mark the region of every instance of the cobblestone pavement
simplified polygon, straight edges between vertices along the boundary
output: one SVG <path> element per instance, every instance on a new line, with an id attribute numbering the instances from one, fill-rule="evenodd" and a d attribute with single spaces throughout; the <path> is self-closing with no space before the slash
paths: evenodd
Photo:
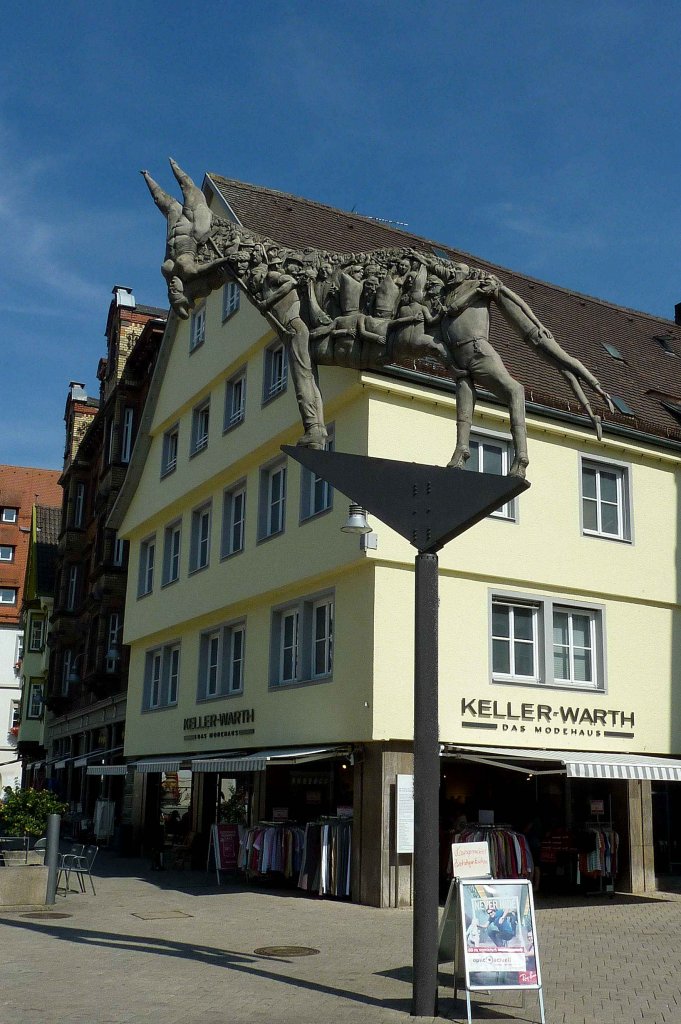
<path id="1" fill-rule="evenodd" d="M 97 894 L 58 896 L 54 912 L 70 917 L 28 917 L 26 911 L 0 911 L 0 949 L 2 953 L 0 1024 L 249 1024 L 391 1024 L 409 1019 L 411 995 L 411 912 L 385 911 L 256 887 L 213 886 L 212 877 L 197 873 L 148 873 L 142 862 L 102 856 L 96 881 Z M 681 895 L 662 894 L 654 898 L 537 900 L 537 927 L 543 977 L 547 1024 L 681 1024 Z M 535 993 L 499 992 L 486 1004 L 474 996 L 473 1019 L 509 1024 L 540 1020 Z M 466 1020 L 465 1002 L 453 1002 L 450 965 L 440 968 L 440 1019 L 452 1021 Z M 268 957 L 253 951 L 272 945 L 309 946 L 320 952 L 304 957 Z"/>

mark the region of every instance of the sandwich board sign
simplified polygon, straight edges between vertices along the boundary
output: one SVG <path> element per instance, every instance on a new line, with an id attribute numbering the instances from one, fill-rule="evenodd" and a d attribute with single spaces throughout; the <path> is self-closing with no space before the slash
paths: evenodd
<path id="1" fill-rule="evenodd" d="M 455 995 L 461 975 L 466 993 L 469 1024 L 471 1020 L 470 991 L 485 991 L 501 989 L 533 990 L 538 992 L 542 1024 L 545 1020 L 532 888 L 528 879 L 459 879 L 458 886 L 459 927 L 456 932 L 457 946 L 455 957 Z"/>

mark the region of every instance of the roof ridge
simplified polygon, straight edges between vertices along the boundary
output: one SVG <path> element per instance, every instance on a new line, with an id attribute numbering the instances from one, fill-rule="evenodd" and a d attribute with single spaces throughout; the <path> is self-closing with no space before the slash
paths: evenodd
<path id="1" fill-rule="evenodd" d="M 392 224 L 367 215 L 345 210 L 320 201 L 269 187 L 224 176 L 215 172 L 206 171 L 206 176 L 214 180 L 218 179 L 230 185 L 240 186 L 258 190 L 271 195 L 293 200 L 300 203 L 374 225 L 382 226 L 391 231 L 452 253 L 462 257 L 467 261 L 489 264 L 499 271 L 511 274 L 533 284 L 539 284 L 565 294 L 597 303 L 603 306 L 647 319 L 653 319 L 664 325 L 678 326 L 673 319 L 627 306 L 562 285 L 557 284 L 498 263 L 493 260 L 443 242 L 410 232 Z"/>

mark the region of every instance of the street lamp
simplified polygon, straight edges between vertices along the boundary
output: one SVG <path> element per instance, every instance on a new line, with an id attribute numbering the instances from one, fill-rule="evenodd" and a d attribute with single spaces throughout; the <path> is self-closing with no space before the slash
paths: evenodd
<path id="1" fill-rule="evenodd" d="M 341 532 L 349 534 L 364 535 L 368 534 L 372 532 L 371 527 L 368 523 L 366 509 L 360 505 L 351 503 L 349 506 L 348 518 L 345 523 L 341 528 Z"/>

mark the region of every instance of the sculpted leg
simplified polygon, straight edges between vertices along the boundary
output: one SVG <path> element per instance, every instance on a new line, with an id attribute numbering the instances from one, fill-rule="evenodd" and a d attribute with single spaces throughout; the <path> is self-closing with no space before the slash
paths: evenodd
<path id="1" fill-rule="evenodd" d="M 470 434 L 476 395 L 474 386 L 469 377 L 462 377 L 457 383 L 456 400 L 457 404 L 457 423 L 456 448 L 448 464 L 448 468 L 463 468 L 466 462 L 470 457 Z"/>
<path id="2" fill-rule="evenodd" d="M 299 320 L 290 327 L 295 326 L 295 331 L 286 344 L 289 365 L 299 409 L 305 432 L 297 444 L 313 448 L 323 449 L 328 437 L 324 424 L 324 415 L 322 398 L 311 363 L 309 347 L 309 333 L 304 323 Z"/>

